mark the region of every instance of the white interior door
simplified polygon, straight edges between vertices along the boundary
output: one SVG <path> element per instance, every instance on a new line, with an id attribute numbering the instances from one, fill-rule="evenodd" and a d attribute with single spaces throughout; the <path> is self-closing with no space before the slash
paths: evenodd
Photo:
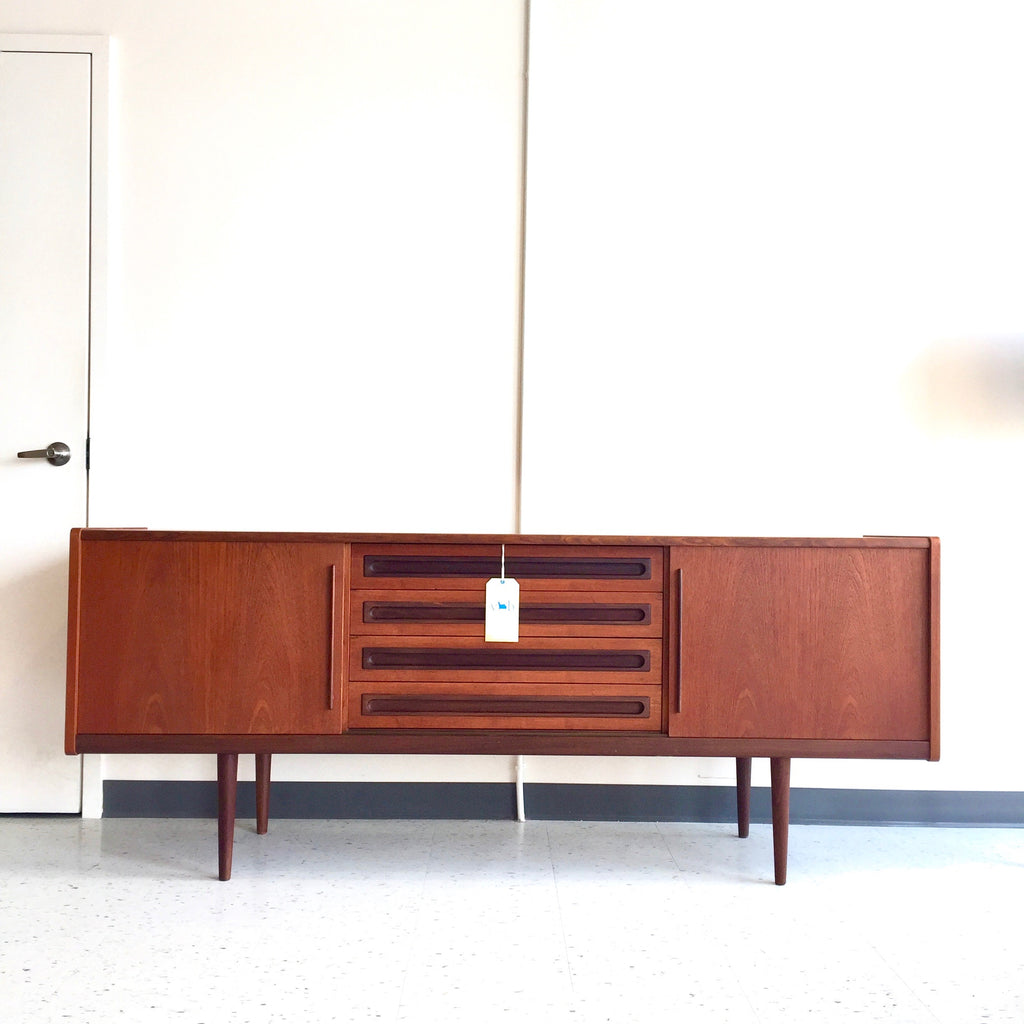
<path id="1" fill-rule="evenodd" d="M 68 530 L 85 522 L 87 495 L 86 449 L 90 320 L 90 125 L 92 56 L 88 53 L 10 52 L 0 38 L 0 202 L 0 812 L 77 812 L 81 806 L 81 759 L 63 754 Z M 46 449 L 56 441 L 68 445 L 71 461 L 59 466 L 44 457 L 18 458 L 18 452 Z"/>

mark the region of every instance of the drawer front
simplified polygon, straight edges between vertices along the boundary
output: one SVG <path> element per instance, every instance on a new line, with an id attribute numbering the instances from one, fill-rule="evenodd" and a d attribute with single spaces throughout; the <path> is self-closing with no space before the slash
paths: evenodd
<path id="1" fill-rule="evenodd" d="M 634 683 L 660 683 L 662 670 L 661 643 L 659 639 L 648 642 L 641 639 L 605 638 L 595 639 L 538 637 L 516 643 L 488 643 L 479 638 L 451 636 L 409 636 L 380 638 L 352 637 L 348 679 L 363 681 L 383 678 L 410 681 L 492 681 L 513 684 L 524 682 L 585 683 L 629 682 Z"/>
<path id="2" fill-rule="evenodd" d="M 448 683 L 433 685 L 387 680 L 356 684 L 349 696 L 347 720 L 351 729 L 475 729 L 661 731 L 661 687 L 625 685 L 594 687 L 583 693 L 578 685 L 528 685 L 511 687 L 498 683 Z"/>
<path id="3" fill-rule="evenodd" d="M 519 581 L 522 595 L 535 591 L 662 591 L 662 551 L 660 547 L 565 545 L 524 545 L 506 544 L 505 549 L 505 575 Z M 501 545 L 357 544 L 352 549 L 352 589 L 451 590 L 482 590 L 487 579 L 501 575 Z"/>
<path id="4" fill-rule="evenodd" d="M 564 591 L 533 591 L 520 601 L 520 637 L 661 637 L 663 623 L 661 593 L 634 594 L 594 591 L 575 593 Z M 350 635 L 392 636 L 423 635 L 483 637 L 485 606 L 483 586 L 475 590 L 437 592 L 433 590 L 361 590 L 353 593 L 350 627 Z"/>
<path id="5" fill-rule="evenodd" d="M 348 629 L 349 647 L 345 721 L 348 729 L 551 730 L 661 731 L 662 727 L 663 549 L 658 547 L 506 544 L 504 574 L 520 583 L 520 642 L 491 644 L 484 640 L 486 580 L 501 575 L 501 544 L 353 544 Z"/>

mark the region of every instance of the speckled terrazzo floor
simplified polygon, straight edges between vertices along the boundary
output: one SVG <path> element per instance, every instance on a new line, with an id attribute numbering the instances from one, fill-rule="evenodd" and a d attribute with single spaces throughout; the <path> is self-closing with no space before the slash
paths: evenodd
<path id="1" fill-rule="evenodd" d="M 257 837 L 251 822 L 238 823 L 232 882 L 216 881 L 216 822 L 205 820 L 106 820 L 0 817 L 0 1019 L 9 1024 L 73 1021 L 77 1024 L 367 1021 L 402 1022 L 699 1022 L 769 1024 L 798 1021 L 969 1024 L 1024 1021 L 1024 830 L 792 827 L 788 886 L 771 884 L 771 829 L 755 825 L 744 842 L 727 825 L 667 824 L 356 821 L 272 821 L 269 836 Z"/>

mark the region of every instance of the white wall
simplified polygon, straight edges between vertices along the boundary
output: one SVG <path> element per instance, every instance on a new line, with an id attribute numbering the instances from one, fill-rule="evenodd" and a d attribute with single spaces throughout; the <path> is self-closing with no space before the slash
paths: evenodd
<path id="1" fill-rule="evenodd" d="M 1024 495 L 1024 188 L 1024 68 L 1017 53 L 1024 22 L 1021 4 L 907 0 L 843 3 L 797 0 L 682 3 L 539 0 L 532 9 L 522 524 L 525 531 L 715 535 L 939 534 L 943 542 L 943 759 L 939 765 L 800 761 L 793 784 L 1001 790 L 1024 788 L 1015 735 L 1024 711 L 1019 625 L 1024 618 L 1024 552 L 1014 543 Z M 693 762 L 664 772 L 728 777 L 729 764 Z M 572 774 L 554 761 L 533 768 L 546 777 Z"/>
<path id="2" fill-rule="evenodd" d="M 517 3 L 228 3 L 106 4 L 116 45 L 118 271 L 107 373 L 94 431 L 93 524 L 126 522 L 157 526 L 329 529 L 509 529 L 513 521 L 518 216 L 519 14 Z"/>
<path id="3" fill-rule="evenodd" d="M 794 784 L 990 789 L 1024 789 L 1012 738 L 1024 704 L 1014 628 L 1024 610 L 1016 584 L 1022 556 L 1008 542 L 1020 505 L 1017 477 L 1024 448 L 1024 344 L 1020 112 L 1019 4 L 985 2 L 721 3 L 532 0 L 523 508 L 523 530 L 687 534 L 939 533 L 944 541 L 943 760 L 939 765 L 800 761 Z M 514 523 L 522 0 L 303 0 L 176 0 L 6 0 L 0 31 L 105 34 L 113 40 L 109 333 L 94 353 L 92 524 L 158 527 L 505 531 Z M 280 758 L 278 778 L 509 778 L 509 758 Z M 528 759 L 528 779 L 682 783 L 730 777 L 728 761 Z M 107 777 L 197 777 L 213 772 L 210 758 L 105 758 Z"/>
<path id="4" fill-rule="evenodd" d="M 514 529 L 519 281 L 522 7 L 519 0 L 324 0 L 317 2 L 182 0 L 167 4 L 126 0 L 13 0 L 0 10 L 2 31 L 99 33 L 113 37 L 109 333 L 94 353 L 90 524 L 158 527 L 326 530 L 507 531 Z M 104 758 L 107 777 L 185 777 L 212 773 L 212 758 Z M 363 777 L 401 770 L 386 759 L 281 759 L 276 776 Z M 481 761 L 407 760 L 409 776 L 479 774 Z M 484 762 L 486 772 L 507 778 L 508 758 Z"/>

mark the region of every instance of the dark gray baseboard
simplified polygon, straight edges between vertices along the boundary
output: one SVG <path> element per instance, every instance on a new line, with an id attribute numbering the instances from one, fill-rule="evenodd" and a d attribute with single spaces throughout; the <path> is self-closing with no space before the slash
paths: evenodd
<path id="1" fill-rule="evenodd" d="M 281 782 L 272 784 L 271 818 L 515 820 L 516 814 L 515 788 L 512 783 L 427 783 Z M 792 789 L 790 821 L 795 824 L 852 824 L 950 826 L 1024 826 L 1024 792 L 991 792 L 818 789 Z M 735 789 L 725 786 L 527 784 L 523 791 L 527 818 L 542 820 L 730 822 L 736 819 Z M 106 780 L 104 784 L 104 817 L 217 817 L 217 788 L 215 782 Z M 770 790 L 756 786 L 751 793 L 751 821 L 770 823 Z M 239 783 L 238 816 L 244 818 L 255 816 L 254 783 Z"/>
<path id="2" fill-rule="evenodd" d="M 502 783 L 338 783 L 281 781 L 272 783 L 270 811 L 271 818 L 328 819 L 513 819 L 517 816 L 514 785 Z M 217 817 L 217 786 L 216 782 L 104 780 L 104 817 Z M 238 782 L 237 817 L 250 818 L 255 816 L 255 783 Z"/>

